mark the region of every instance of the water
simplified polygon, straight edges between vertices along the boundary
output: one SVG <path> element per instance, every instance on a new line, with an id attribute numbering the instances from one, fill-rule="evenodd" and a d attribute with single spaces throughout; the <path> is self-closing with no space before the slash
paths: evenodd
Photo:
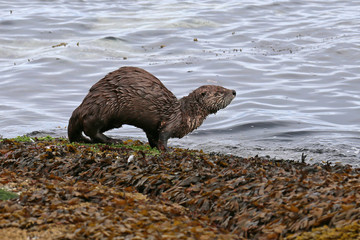
<path id="1" fill-rule="evenodd" d="M 204 84 L 216 84 L 237 90 L 237 96 L 230 106 L 214 115 L 210 116 L 198 130 L 182 139 L 172 139 L 168 145 L 189 148 L 202 148 L 208 151 L 218 151 L 244 156 L 258 155 L 300 160 L 302 152 L 307 154 L 307 162 L 337 162 L 360 166 L 360 43 L 360 3 L 356 1 L 323 0 L 295 1 L 170 1 L 73 1 L 19 1 L 14 2 L 0 1 L 0 134 L 4 137 L 12 137 L 25 134 L 39 135 L 66 136 L 67 122 L 72 112 L 80 103 L 90 87 L 107 73 L 125 65 L 142 67 L 157 76 L 178 97 L 186 95 L 193 89 Z M 111 136 L 145 139 L 143 131 L 131 127 L 110 131 Z"/>

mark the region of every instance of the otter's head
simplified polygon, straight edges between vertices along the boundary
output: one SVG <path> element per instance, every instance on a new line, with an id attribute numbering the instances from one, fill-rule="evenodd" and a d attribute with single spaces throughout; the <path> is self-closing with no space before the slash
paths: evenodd
<path id="1" fill-rule="evenodd" d="M 192 95 L 196 100 L 199 104 L 200 107 L 207 110 L 209 114 L 215 113 L 219 110 L 224 108 L 229 105 L 236 95 L 236 91 L 224 88 L 224 87 L 212 85 L 205 85 L 198 88 L 192 92 L 189 96 Z"/>

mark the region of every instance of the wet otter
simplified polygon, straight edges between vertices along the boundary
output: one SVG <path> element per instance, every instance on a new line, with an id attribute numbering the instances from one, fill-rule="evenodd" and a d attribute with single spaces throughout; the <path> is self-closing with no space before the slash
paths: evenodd
<path id="1" fill-rule="evenodd" d="M 69 121 L 68 130 L 68 137 L 71 142 L 112 143 L 117 141 L 106 136 L 102 133 L 108 130 L 121 127 L 124 124 L 132 125 L 144 130 L 148 139 L 150 146 L 155 147 L 163 151 L 167 151 L 167 142 L 169 138 L 181 138 L 200 126 L 205 118 L 210 114 L 214 113 L 230 104 L 236 94 L 235 90 L 230 90 L 220 86 L 208 85 L 202 86 L 193 91 L 189 95 L 179 99 L 162 84 L 159 79 L 148 72 L 142 69 L 134 67 L 123 67 L 108 74 L 91 87 L 90 91 L 84 99 L 80 106 L 75 109 Z M 91 138 L 89 139 L 83 136 L 82 132 Z"/>

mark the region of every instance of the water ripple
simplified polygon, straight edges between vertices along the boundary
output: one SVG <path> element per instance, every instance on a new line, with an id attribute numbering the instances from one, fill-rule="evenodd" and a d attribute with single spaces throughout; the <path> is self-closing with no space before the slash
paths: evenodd
<path id="1" fill-rule="evenodd" d="M 91 86 L 107 73 L 124 65 L 132 65 L 142 67 L 158 76 L 170 90 L 180 97 L 186 95 L 193 89 L 204 84 L 218 84 L 237 90 L 237 96 L 231 105 L 214 116 L 210 116 L 198 130 L 183 140 L 172 140 L 172 144 L 179 144 L 240 154 L 267 154 L 295 158 L 302 150 L 320 161 L 337 157 L 347 163 L 356 164 L 360 161 L 359 150 L 360 117 L 360 60 L 359 5 L 353 1 L 256 1 L 180 1 L 166 0 L 154 2 L 142 1 L 117 3 L 113 1 L 90 2 L 78 1 L 67 2 L 59 1 L 46 2 L 37 0 L 27 1 L 20 0 L 12 3 L 10 8 L 7 3 L 0 3 L 0 74 L 0 127 L 2 136 L 14 136 L 36 131 L 65 135 L 68 118 L 73 110 L 81 101 Z M 142 131 L 129 127 L 119 130 L 114 130 L 111 134 L 144 138 Z"/>

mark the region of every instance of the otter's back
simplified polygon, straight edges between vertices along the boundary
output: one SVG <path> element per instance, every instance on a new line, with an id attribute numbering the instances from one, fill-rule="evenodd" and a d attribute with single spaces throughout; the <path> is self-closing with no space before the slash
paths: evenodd
<path id="1" fill-rule="evenodd" d="M 107 116 L 112 115 L 112 121 L 119 121 L 125 124 L 130 124 L 142 128 L 153 128 L 158 126 L 159 122 L 167 120 L 175 111 L 179 111 L 180 105 L 175 95 L 164 86 L 158 78 L 146 71 L 142 69 L 134 67 L 123 67 L 108 74 L 102 79 L 92 86 L 88 94 L 82 103 L 83 107 L 98 115 Z"/>
<path id="2" fill-rule="evenodd" d="M 174 94 L 165 87 L 160 80 L 153 75 L 146 71 L 142 69 L 134 67 L 123 67 L 121 68 L 106 75 L 106 76 L 91 87 L 90 92 L 100 92 L 109 94 L 116 93 L 118 97 L 125 98 L 128 96 L 131 98 L 145 98 L 152 101 L 156 100 L 163 101 L 172 101 L 177 100 Z M 128 93 L 132 93 L 129 96 Z"/>

